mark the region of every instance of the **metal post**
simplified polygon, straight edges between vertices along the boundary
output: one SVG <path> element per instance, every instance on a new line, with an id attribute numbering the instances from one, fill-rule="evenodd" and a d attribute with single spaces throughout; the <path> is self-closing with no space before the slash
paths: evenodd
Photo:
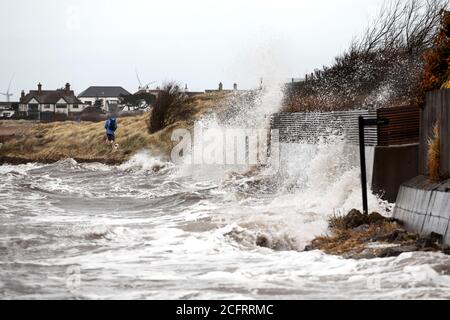
<path id="1" fill-rule="evenodd" d="M 367 188 L 366 168 L 365 151 L 365 144 L 364 127 L 365 125 L 363 116 L 359 116 L 358 120 L 359 132 L 359 143 L 360 151 L 361 173 L 362 194 L 363 214 L 368 214 Z"/>

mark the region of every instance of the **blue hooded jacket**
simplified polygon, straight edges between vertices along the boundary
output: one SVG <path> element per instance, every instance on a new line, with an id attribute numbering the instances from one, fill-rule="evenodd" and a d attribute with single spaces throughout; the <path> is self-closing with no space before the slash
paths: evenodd
<path id="1" fill-rule="evenodd" d="M 114 133 L 117 128 L 117 122 L 116 118 L 109 118 L 105 123 L 104 127 L 106 130 L 106 134 L 114 134 Z"/>

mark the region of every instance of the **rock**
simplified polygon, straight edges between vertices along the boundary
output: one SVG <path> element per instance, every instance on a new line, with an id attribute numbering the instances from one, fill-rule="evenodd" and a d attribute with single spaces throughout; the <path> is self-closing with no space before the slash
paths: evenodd
<path id="1" fill-rule="evenodd" d="M 343 218 L 343 223 L 345 228 L 348 229 L 352 229 L 360 226 L 367 223 L 367 216 L 363 215 L 359 210 L 353 209 Z"/>
<path id="2" fill-rule="evenodd" d="M 372 212 L 367 218 L 369 224 L 378 224 L 380 223 L 388 220 L 387 218 L 376 212 Z"/>
<path id="3" fill-rule="evenodd" d="M 442 247 L 442 252 L 447 255 L 450 255 L 450 247 L 447 245 L 446 245 Z"/>
<path id="4" fill-rule="evenodd" d="M 423 250 L 428 250 L 426 249 L 435 250 L 444 249 L 440 247 L 440 243 L 442 243 L 442 239 L 443 239 L 442 235 L 432 232 L 429 236 L 425 237 L 421 237 L 416 240 L 416 245 L 422 249 Z"/>
<path id="5" fill-rule="evenodd" d="M 372 259 L 377 257 L 374 250 L 369 250 L 367 249 L 365 250 L 356 256 L 352 257 L 354 258 L 357 259 Z"/>
<path id="6" fill-rule="evenodd" d="M 367 224 L 363 224 L 357 227 L 352 229 L 352 231 L 357 232 L 365 232 L 369 229 L 369 225 Z"/>
<path id="7" fill-rule="evenodd" d="M 421 237 L 416 240 L 416 246 L 422 249 L 434 248 L 435 246 L 435 242 L 431 239 L 428 237 Z"/>
<path id="8" fill-rule="evenodd" d="M 404 230 L 402 229 L 398 229 L 389 233 L 377 235 L 371 238 L 371 241 L 376 242 L 401 242 L 410 240 L 414 240 L 416 239 L 411 239 L 410 235 Z"/>
<path id="9" fill-rule="evenodd" d="M 270 246 L 270 241 L 267 236 L 263 235 L 258 235 L 256 239 L 256 244 L 257 246 L 269 248 Z"/>
<path id="10" fill-rule="evenodd" d="M 404 246 L 392 247 L 386 248 L 378 252 L 377 257 L 394 257 L 398 256 L 403 253 L 410 252 L 418 251 L 418 250 L 417 246 L 413 245 L 408 245 Z"/>
<path id="11" fill-rule="evenodd" d="M 443 236 L 440 234 L 433 232 L 432 231 L 429 237 L 432 242 L 437 243 L 442 243 L 443 241 Z"/>
<path id="12" fill-rule="evenodd" d="M 450 266 L 446 264 L 442 264 L 431 267 L 436 271 L 436 272 L 442 275 L 450 275 Z"/>

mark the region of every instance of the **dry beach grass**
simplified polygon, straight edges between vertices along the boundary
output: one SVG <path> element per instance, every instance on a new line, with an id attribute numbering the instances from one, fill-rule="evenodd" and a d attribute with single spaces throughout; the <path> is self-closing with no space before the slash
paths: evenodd
<path id="1" fill-rule="evenodd" d="M 119 126 L 116 135 L 116 141 L 119 145 L 118 150 L 114 150 L 105 142 L 105 131 L 103 127 L 104 122 L 75 122 L 71 121 L 47 123 L 36 123 L 29 121 L 22 121 L 8 120 L 0 121 L 0 136 L 3 136 L 2 145 L 0 149 L 0 162 L 28 162 L 32 161 L 47 162 L 52 162 L 67 158 L 73 158 L 79 161 L 97 161 L 107 163 L 120 163 L 128 159 L 135 153 L 142 149 L 147 149 L 153 154 L 161 156 L 168 156 L 173 145 L 171 138 L 172 131 L 177 128 L 183 128 L 190 129 L 199 117 L 211 110 L 220 109 L 222 100 L 227 96 L 223 93 L 211 93 L 197 96 L 189 101 L 188 107 L 193 109 L 192 116 L 188 119 L 179 119 L 175 116 L 167 127 L 153 134 L 148 133 L 147 126 L 150 114 L 146 113 L 142 115 L 131 117 L 119 118 L 118 122 Z"/>
<path id="2" fill-rule="evenodd" d="M 427 237 L 423 237 L 405 230 L 401 224 L 393 219 L 384 217 L 375 212 L 369 215 L 365 215 L 357 210 L 353 209 L 347 215 L 341 216 L 331 216 L 328 221 L 329 231 L 328 235 L 316 237 L 304 250 L 321 250 L 329 254 L 342 256 L 346 258 L 353 258 L 355 259 L 397 256 L 404 252 L 421 251 L 441 251 L 448 254 L 450 251 L 448 247 L 441 244 L 442 238 L 438 235 L 433 233 Z"/>

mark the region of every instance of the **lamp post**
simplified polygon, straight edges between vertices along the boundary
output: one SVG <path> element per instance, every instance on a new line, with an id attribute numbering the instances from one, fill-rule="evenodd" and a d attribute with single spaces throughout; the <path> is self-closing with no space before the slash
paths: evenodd
<path id="1" fill-rule="evenodd" d="M 358 120 L 359 138 L 360 159 L 361 173 L 362 196 L 363 214 L 368 214 L 367 186 L 366 170 L 365 149 L 365 135 L 364 128 L 367 126 L 380 126 L 389 124 L 389 120 L 380 118 L 372 119 L 366 119 L 365 120 L 363 116 L 359 116 Z"/>

